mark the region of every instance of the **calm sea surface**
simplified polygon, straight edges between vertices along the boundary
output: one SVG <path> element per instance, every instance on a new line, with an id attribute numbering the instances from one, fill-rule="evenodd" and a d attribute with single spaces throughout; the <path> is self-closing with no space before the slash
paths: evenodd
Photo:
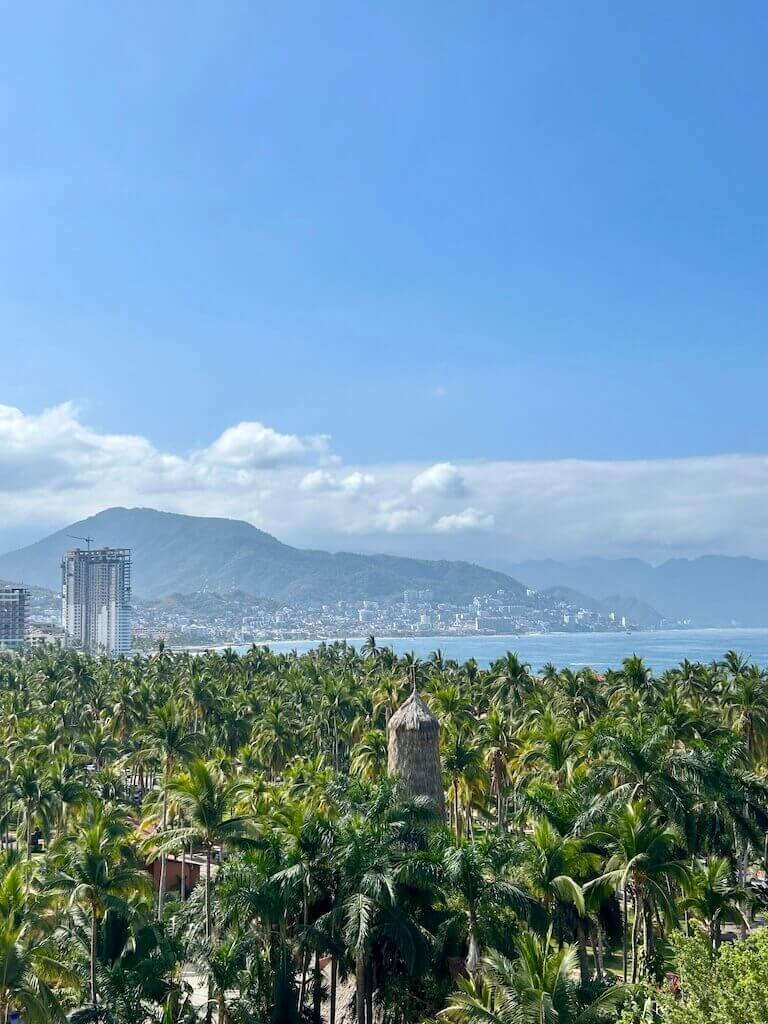
<path id="1" fill-rule="evenodd" d="M 376 637 L 380 646 L 391 646 L 399 655 L 411 651 L 424 660 L 439 647 L 445 657 L 461 662 L 473 657 L 482 667 L 511 650 L 515 651 L 537 671 L 549 660 L 559 667 L 577 668 L 587 665 L 599 670 L 620 666 L 622 659 L 635 654 L 642 656 L 650 667 L 659 672 L 676 665 L 683 659 L 706 662 L 720 658 L 727 650 L 734 649 L 762 666 L 768 665 L 768 629 L 729 629 L 686 630 L 625 633 L 592 633 L 586 634 L 556 633 L 516 636 L 497 636 L 396 638 Z M 275 651 L 306 651 L 318 645 L 315 641 L 270 642 L 269 647 Z M 364 638 L 349 638 L 349 642 L 359 647 Z"/>

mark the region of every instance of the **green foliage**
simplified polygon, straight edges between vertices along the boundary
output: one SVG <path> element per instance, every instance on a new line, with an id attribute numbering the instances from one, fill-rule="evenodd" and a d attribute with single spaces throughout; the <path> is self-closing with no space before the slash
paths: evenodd
<path id="1" fill-rule="evenodd" d="M 763 1024 L 768 1018 L 768 931 L 762 931 L 745 941 L 725 944 L 714 954 L 703 936 L 680 938 L 676 943 L 676 958 L 683 998 L 677 1001 L 667 993 L 661 997 L 660 1018 L 666 1024 Z"/>
<path id="2" fill-rule="evenodd" d="M 763 765 L 768 744 L 767 676 L 733 653 L 709 667 L 685 664 L 657 679 L 637 657 L 605 676 L 548 667 L 539 675 L 511 653 L 487 669 L 451 661 L 438 650 L 426 661 L 398 656 L 369 637 L 360 652 L 338 642 L 301 656 L 274 654 L 265 648 L 196 656 L 161 649 L 153 657 L 106 661 L 70 652 L 39 652 L 0 660 L 0 1016 L 18 1009 L 33 1024 L 67 1017 L 75 1024 L 313 1024 L 353 1008 L 359 1024 L 436 1019 L 520 1021 L 643 1024 L 659 1021 L 755 1024 L 767 1011 L 758 982 L 764 969 L 765 939 L 719 946 L 729 924 L 742 928 L 749 916 L 749 874 L 762 856 L 768 804 Z M 443 775 L 450 821 L 438 821 L 427 799 L 407 797 L 399 779 L 387 775 L 387 724 L 414 680 L 440 722 Z M 683 979 L 682 1001 L 657 982 L 676 960 Z M 683 921 L 698 937 L 679 942 Z"/>

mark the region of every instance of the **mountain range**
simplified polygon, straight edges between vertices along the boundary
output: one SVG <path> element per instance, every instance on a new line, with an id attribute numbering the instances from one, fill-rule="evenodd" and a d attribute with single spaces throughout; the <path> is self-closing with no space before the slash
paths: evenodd
<path id="1" fill-rule="evenodd" d="M 174 593 L 243 591 L 249 594 L 291 603 L 391 598 L 407 589 L 432 590 L 436 600 L 470 601 L 475 594 L 504 590 L 525 598 L 525 586 L 503 573 L 460 561 L 430 561 L 383 555 L 363 555 L 299 549 L 283 543 L 246 522 L 220 518 L 191 516 L 146 509 L 111 508 L 67 527 L 25 548 L 0 556 L 0 578 L 55 589 L 60 585 L 60 561 L 65 550 L 84 545 L 81 538 L 92 537 L 95 546 L 130 547 L 133 553 L 133 591 L 140 598 L 155 598 Z"/>
<path id="2" fill-rule="evenodd" d="M 0 579 L 58 590 L 61 555 L 89 535 L 97 546 L 130 547 L 133 552 L 133 589 L 137 598 L 155 599 L 174 594 L 241 592 L 290 604 L 394 598 L 407 589 L 432 591 L 436 599 L 464 603 L 475 595 L 503 590 L 525 604 L 527 587 L 542 591 L 548 599 L 621 615 L 640 626 L 657 626 L 662 619 L 699 626 L 768 626 L 768 561 L 744 557 L 706 556 L 694 559 L 672 559 L 656 567 L 639 559 L 586 558 L 570 561 L 541 560 L 504 564 L 492 569 L 461 561 L 434 561 L 386 555 L 366 555 L 298 549 L 243 521 L 169 513 L 146 508 L 111 508 L 67 527 L 27 547 L 0 556 Z"/>
<path id="3" fill-rule="evenodd" d="M 676 621 L 687 620 L 695 626 L 768 626 L 768 561 L 751 558 L 709 555 L 693 559 L 672 559 L 656 566 L 639 559 L 584 558 L 572 561 L 537 560 L 504 565 L 505 569 L 531 587 L 539 589 L 555 586 L 572 588 L 601 601 L 615 598 L 616 594 L 628 595 L 657 609 L 664 617 Z"/>
<path id="4" fill-rule="evenodd" d="M 618 622 L 624 617 L 633 625 L 643 628 L 657 628 L 663 624 L 664 617 L 652 605 L 629 596 L 613 593 L 604 598 L 597 599 L 571 587 L 559 585 L 539 587 L 529 584 L 533 589 L 537 589 L 548 605 L 562 602 L 572 607 L 583 607 L 597 612 L 606 617 L 613 612 Z"/>

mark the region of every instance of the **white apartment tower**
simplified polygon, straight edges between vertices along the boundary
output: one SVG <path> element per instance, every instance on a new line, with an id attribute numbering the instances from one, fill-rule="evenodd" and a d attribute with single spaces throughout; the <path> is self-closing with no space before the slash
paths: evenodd
<path id="1" fill-rule="evenodd" d="M 104 548 L 92 550 L 75 549 L 67 552 L 62 561 L 62 624 L 70 642 L 91 653 L 112 656 L 131 653 L 131 549 Z"/>

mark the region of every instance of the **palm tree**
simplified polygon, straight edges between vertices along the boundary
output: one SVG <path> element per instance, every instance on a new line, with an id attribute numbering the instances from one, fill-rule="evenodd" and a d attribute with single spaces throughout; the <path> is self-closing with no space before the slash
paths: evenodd
<path id="1" fill-rule="evenodd" d="M 169 786 L 172 770 L 177 763 L 191 757 L 197 745 L 196 734 L 188 733 L 180 713 L 172 701 L 154 711 L 147 724 L 143 745 L 144 750 L 162 763 L 162 774 L 160 782 L 162 794 L 161 827 L 163 834 L 168 827 Z M 167 852 L 162 852 L 161 857 L 161 869 L 159 886 L 157 912 L 158 918 L 162 920 L 166 891 L 167 865 Z"/>
<path id="2" fill-rule="evenodd" d="M 217 944 L 207 953 L 206 962 L 209 976 L 211 980 L 211 992 L 216 1000 L 218 1012 L 218 1024 L 226 1024 L 228 1017 L 227 994 L 238 990 L 240 978 L 247 965 L 249 945 L 242 937 L 229 937 Z"/>
<path id="3" fill-rule="evenodd" d="M 352 771 L 371 781 L 378 781 L 386 773 L 388 753 L 388 742 L 386 734 L 381 729 L 370 729 L 364 733 L 360 740 L 354 747 L 350 766 Z"/>
<path id="4" fill-rule="evenodd" d="M 448 683 L 437 677 L 441 685 L 431 691 L 429 704 L 434 713 L 440 720 L 443 726 L 454 731 L 459 730 L 469 730 L 473 725 L 474 719 L 472 702 L 456 683 Z"/>
<path id="5" fill-rule="evenodd" d="M 498 876 L 496 869 L 496 859 L 492 846 L 465 842 L 459 845 L 446 847 L 443 856 L 443 866 L 445 882 L 453 901 L 458 902 L 465 922 L 468 950 L 465 965 L 470 977 L 477 973 L 482 952 L 481 932 L 482 922 L 490 920 L 503 909 L 514 911 L 523 919 L 529 919 L 535 915 L 537 906 L 531 895 L 513 883 Z"/>
<path id="6" fill-rule="evenodd" d="M 282 700 L 274 699 L 266 708 L 259 723 L 256 741 L 257 749 L 263 763 L 269 770 L 273 778 L 285 765 L 289 757 L 296 749 L 297 731 L 296 724 L 291 718 L 286 705 Z"/>
<path id="7" fill-rule="evenodd" d="M 65 831 L 69 814 L 71 810 L 83 805 L 88 795 L 88 790 L 79 778 L 79 767 L 70 753 L 66 752 L 59 755 L 48 770 L 45 787 L 50 790 L 52 801 L 57 806 L 57 832 L 60 836 Z"/>
<path id="8" fill-rule="evenodd" d="M 102 815 L 75 835 L 65 837 L 61 851 L 56 856 L 54 873 L 46 886 L 50 892 L 67 897 L 70 907 L 81 907 L 88 913 L 90 922 L 90 1003 L 95 1007 L 98 1001 L 97 978 L 97 948 L 100 923 L 108 911 L 119 912 L 126 916 L 131 916 L 126 899 L 134 895 L 149 896 L 151 889 L 150 877 L 137 865 L 126 858 L 127 849 L 124 841 L 125 829 L 118 826 L 117 819 Z"/>
<path id="9" fill-rule="evenodd" d="M 615 1009 L 627 996 L 627 990 L 620 986 L 608 988 L 595 998 L 584 997 L 575 978 L 576 952 L 567 946 L 557 949 L 552 947 L 550 935 L 541 940 L 529 933 L 523 933 L 515 942 L 517 958 L 514 962 L 496 952 L 489 953 L 482 965 L 482 979 L 462 981 L 458 992 L 450 998 L 448 1007 L 439 1014 L 439 1018 L 459 1024 L 525 1024 L 536 1021 L 540 1024 L 595 1024 L 612 1011 L 611 1019 L 615 1019 Z"/>
<path id="10" fill-rule="evenodd" d="M 310 931 L 310 910 L 313 903 L 322 897 L 328 879 L 327 862 L 334 833 L 328 821 L 321 815 L 300 805 L 279 812 L 276 822 L 276 831 L 280 838 L 287 865 L 272 876 L 272 882 L 286 889 L 294 889 L 301 905 L 302 940 L 306 948 L 303 956 L 299 1006 L 302 1010 L 306 988 L 310 949 L 307 944 Z M 320 950 L 315 944 L 315 954 L 318 965 L 316 973 L 319 985 L 319 958 Z"/>
<path id="11" fill-rule="evenodd" d="M 730 681 L 723 696 L 723 702 L 732 728 L 744 737 L 749 768 L 753 768 L 759 755 L 765 755 L 768 738 L 768 677 L 755 666 L 749 666 L 735 651 L 728 651 L 724 659 L 724 664 L 730 675 Z M 745 841 L 740 859 L 739 870 L 739 880 L 742 887 L 746 886 L 749 863 L 750 843 Z M 747 933 L 742 928 L 743 936 Z"/>
<path id="12" fill-rule="evenodd" d="M 515 743 L 509 721 L 501 708 L 495 705 L 490 708 L 481 725 L 482 742 L 485 749 L 485 762 L 488 773 L 490 794 L 496 798 L 496 816 L 498 833 L 502 834 L 505 828 L 504 811 L 504 799 L 506 787 L 509 781 L 511 759 L 515 749 Z"/>
<path id="13" fill-rule="evenodd" d="M 670 818 L 679 823 L 683 822 L 691 807 L 691 781 L 698 782 L 695 759 L 671 745 L 669 730 L 657 721 L 639 721 L 630 722 L 620 721 L 595 731 L 590 752 L 598 759 L 592 770 L 592 784 L 595 790 L 605 795 L 593 807 L 593 817 L 608 812 L 616 807 L 647 798 L 656 807 L 663 807 Z"/>
<path id="14" fill-rule="evenodd" d="M 747 922 L 740 906 L 746 897 L 744 890 L 734 884 L 730 865 L 726 857 L 713 857 L 706 861 L 696 863 L 689 878 L 685 881 L 683 898 L 679 902 L 680 909 L 691 913 L 705 924 L 712 948 L 717 950 L 721 944 L 722 922 L 737 922 L 746 928 Z"/>
<path id="15" fill-rule="evenodd" d="M 398 878 L 415 886 L 415 876 L 409 870 L 409 856 L 397 838 L 404 825 L 398 820 L 399 809 L 395 808 L 390 812 L 381 812 L 373 818 L 354 816 L 339 831 L 337 863 L 340 882 L 339 905 L 343 923 L 343 936 L 351 957 L 355 962 L 357 1024 L 373 1024 L 373 997 L 372 954 L 376 943 L 386 938 L 412 972 L 426 957 L 427 941 L 404 899 L 403 887 Z"/>
<path id="16" fill-rule="evenodd" d="M 50 986 L 53 981 L 61 981 L 77 988 L 78 981 L 60 960 L 54 944 L 45 934 L 46 930 L 29 905 L 22 867 L 18 864 L 5 865 L 0 878 L 0 1020 L 7 1021 L 12 1007 L 19 1008 L 29 1024 L 43 1024 L 52 1020 L 64 1020 L 62 1010 Z"/>
<path id="17" fill-rule="evenodd" d="M 627 980 L 628 895 L 631 887 L 634 901 L 634 919 L 632 931 L 632 982 L 638 978 L 640 933 L 642 927 L 646 976 L 651 976 L 654 929 L 654 918 L 658 915 L 670 925 L 676 923 L 677 911 L 672 888 L 674 884 L 685 885 L 690 874 L 677 855 L 682 849 L 682 836 L 676 829 L 666 823 L 661 813 L 643 801 L 634 801 L 617 810 L 608 828 L 595 830 L 589 837 L 590 841 L 604 847 L 609 855 L 605 871 L 599 880 L 613 883 L 622 895 L 624 930 L 624 980 Z"/>
<path id="18" fill-rule="evenodd" d="M 460 839 L 462 832 L 462 819 L 460 805 L 460 792 L 478 778 L 482 768 L 482 759 L 480 750 L 465 732 L 459 730 L 449 733 L 445 742 L 442 760 L 443 771 L 448 781 L 448 787 L 452 795 L 451 814 L 456 839 Z"/>
<path id="19" fill-rule="evenodd" d="M 530 666 L 522 661 L 515 652 L 508 652 L 505 657 L 492 663 L 490 672 L 495 688 L 495 700 L 510 705 L 521 705 L 529 694 L 533 684 L 533 679 L 530 673 Z"/>
<path id="20" fill-rule="evenodd" d="M 91 728 L 83 732 L 78 746 L 80 751 L 90 759 L 97 771 L 120 755 L 120 749 L 114 738 L 110 735 L 101 721 L 98 718 Z"/>
<path id="21" fill-rule="evenodd" d="M 618 678 L 622 686 L 633 692 L 637 696 L 644 699 L 653 694 L 656 688 L 655 681 L 651 669 L 647 666 L 642 658 L 636 655 L 624 659 Z"/>
<path id="22" fill-rule="evenodd" d="M 12 1008 L 18 1009 L 29 1024 L 49 1024 L 53 1021 L 64 1021 L 65 1015 L 50 985 L 55 980 L 64 981 L 74 986 L 77 981 L 58 958 L 55 946 L 48 940 L 35 939 L 30 936 L 26 926 L 5 921 L 0 926 L 0 1019 L 8 1022 Z"/>
<path id="23" fill-rule="evenodd" d="M 383 710 L 385 729 L 388 724 L 390 717 L 402 702 L 404 695 L 404 681 L 402 677 L 392 672 L 387 672 L 380 675 L 374 683 L 371 696 L 372 700 L 374 717 L 376 721 L 380 721 L 380 715 Z"/>
<path id="24" fill-rule="evenodd" d="M 364 658 L 376 659 L 380 650 L 377 645 L 375 637 L 373 634 L 369 634 L 361 647 L 361 653 Z"/>
<path id="25" fill-rule="evenodd" d="M 526 873 L 532 891 L 542 902 L 545 910 L 549 915 L 556 906 L 572 905 L 582 916 L 585 911 L 583 889 L 576 879 L 594 871 L 600 864 L 600 856 L 590 851 L 579 838 L 561 835 L 546 819 L 535 823 L 531 833 L 521 840 Z"/>
<path id="26" fill-rule="evenodd" d="M 35 826 L 38 822 L 46 826 L 51 795 L 44 778 L 36 764 L 26 761 L 16 768 L 9 781 L 8 794 L 19 810 L 18 826 L 24 829 L 26 840 L 26 857 L 29 862 L 32 857 L 32 839 Z"/>
<path id="27" fill-rule="evenodd" d="M 213 850 L 218 845 L 239 844 L 249 836 L 249 822 L 247 818 L 233 813 L 235 800 L 244 790 L 242 780 L 228 780 L 218 771 L 200 759 L 190 763 L 186 771 L 168 781 L 168 793 L 177 800 L 184 815 L 185 823 L 166 832 L 166 839 L 161 841 L 160 850 L 180 849 L 183 843 L 201 845 L 205 854 L 205 936 L 209 941 L 212 935 L 211 872 Z"/>
<path id="28" fill-rule="evenodd" d="M 572 780 L 575 771 L 582 757 L 582 743 L 580 733 L 570 722 L 560 719 L 548 708 L 544 713 L 535 717 L 526 730 L 526 741 L 525 748 L 520 760 L 521 769 L 538 769 L 550 776 L 558 787 L 562 788 Z"/>

